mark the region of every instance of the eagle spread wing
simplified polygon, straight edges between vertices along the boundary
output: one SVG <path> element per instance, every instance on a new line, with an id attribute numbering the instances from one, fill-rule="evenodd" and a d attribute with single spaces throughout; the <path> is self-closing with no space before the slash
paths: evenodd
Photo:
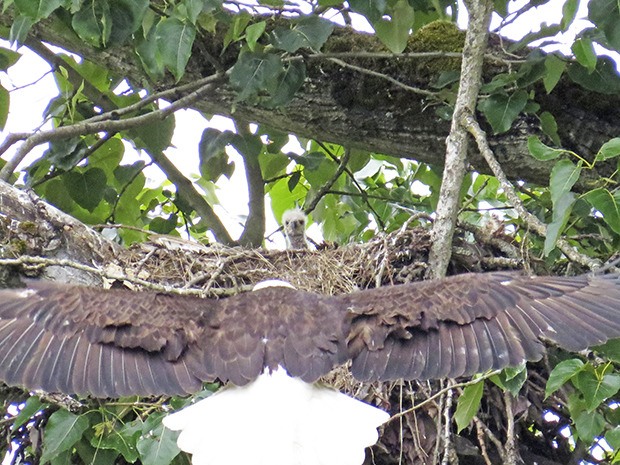
<path id="1" fill-rule="evenodd" d="M 529 277 L 502 272 L 464 275 L 445 279 L 362 291 L 333 298 L 282 287 L 273 287 L 220 300 L 115 290 L 105 290 L 41 282 L 26 288 L 0 290 L 0 380 L 34 389 L 115 397 L 132 394 L 180 394 L 198 391 L 201 381 L 218 379 L 243 385 L 256 378 L 265 368 L 285 367 L 289 374 L 310 382 L 351 358 L 353 375 L 362 380 L 380 379 L 457 377 L 540 358 L 543 350 L 541 339 L 548 339 L 569 350 L 579 350 L 620 336 L 620 275 L 564 277 Z"/>

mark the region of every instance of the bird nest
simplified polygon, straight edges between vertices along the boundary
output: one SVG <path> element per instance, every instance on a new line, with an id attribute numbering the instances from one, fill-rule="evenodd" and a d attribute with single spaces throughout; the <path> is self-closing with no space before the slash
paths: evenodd
<path id="1" fill-rule="evenodd" d="M 118 263 L 122 262 L 122 274 L 150 282 L 175 288 L 179 293 L 200 291 L 204 296 L 225 296 L 247 290 L 257 283 L 269 279 L 280 279 L 290 283 L 299 289 L 332 295 L 391 284 L 401 284 L 422 279 L 427 268 L 428 256 L 431 242 L 429 232 L 422 228 L 412 228 L 381 235 L 364 244 L 351 244 L 339 247 L 324 243 L 316 250 L 279 250 L 250 249 L 217 245 L 203 246 L 199 244 L 170 239 L 157 238 L 152 242 L 135 245 Z M 514 247 L 512 257 L 506 254 L 492 241 L 475 244 L 465 238 L 465 231 L 455 242 L 450 270 L 451 274 L 466 272 L 519 268 L 523 262 Z M 502 248 L 512 247 L 506 240 Z"/>

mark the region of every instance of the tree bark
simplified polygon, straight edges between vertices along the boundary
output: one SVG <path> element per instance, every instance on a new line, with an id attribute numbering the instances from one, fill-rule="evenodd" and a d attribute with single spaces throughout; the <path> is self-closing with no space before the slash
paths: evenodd
<path id="1" fill-rule="evenodd" d="M 100 269 L 124 253 L 124 249 L 74 218 L 64 213 L 40 199 L 33 193 L 18 189 L 0 180 L 0 258 L 10 258 L 21 255 L 39 256 L 57 260 L 69 260 Z M 98 285 L 102 282 L 99 277 L 85 271 L 62 266 L 49 266 L 44 269 L 43 275 L 46 279 L 90 285 Z M 1 270 L 2 279 L 7 279 L 6 270 Z"/>

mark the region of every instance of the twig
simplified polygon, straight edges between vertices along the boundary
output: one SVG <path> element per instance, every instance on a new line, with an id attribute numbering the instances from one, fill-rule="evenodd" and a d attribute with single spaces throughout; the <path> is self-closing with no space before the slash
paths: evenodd
<path id="1" fill-rule="evenodd" d="M 385 230 L 385 225 L 379 214 L 377 212 L 367 199 L 369 199 L 365 191 L 356 179 L 354 173 L 344 164 L 344 171 L 349 177 L 352 183 L 358 190 L 360 194 L 381 230 Z M 320 141 L 316 140 L 316 142 L 326 153 L 333 161 L 338 162 L 339 160 L 337 156 L 331 151 L 327 145 Z"/>
<path id="2" fill-rule="evenodd" d="M 485 438 L 484 431 L 480 425 L 481 421 L 476 417 L 474 417 L 474 423 L 476 426 L 476 435 L 480 449 L 481 455 L 484 460 L 486 465 L 493 465 L 488 454 Z"/>
<path id="3" fill-rule="evenodd" d="M 430 397 L 406 410 L 393 415 L 388 421 L 388 423 L 398 418 L 407 414 L 415 411 L 427 404 L 433 401 L 444 394 L 448 391 L 454 389 L 466 387 L 470 385 L 476 384 L 485 380 L 500 373 L 502 370 L 494 370 L 478 377 L 479 378 L 472 379 L 466 382 L 458 383 L 452 385 L 442 389 Z"/>
<path id="4" fill-rule="evenodd" d="M 338 166 L 333 176 L 324 184 L 320 188 L 307 205 L 304 205 L 304 212 L 307 214 L 313 211 L 316 207 L 319 202 L 323 197 L 329 193 L 331 188 L 340 176 L 345 170 L 348 163 L 350 159 L 351 154 L 351 150 L 345 149 L 343 156 L 339 160 Z"/>
<path id="5" fill-rule="evenodd" d="M 438 98 L 438 93 L 407 85 L 383 73 L 358 66 L 350 64 L 337 58 L 328 58 L 327 60 L 332 62 L 344 68 L 350 69 L 360 73 L 370 75 L 387 81 L 397 86 L 410 92 L 428 97 L 434 98 Z"/>

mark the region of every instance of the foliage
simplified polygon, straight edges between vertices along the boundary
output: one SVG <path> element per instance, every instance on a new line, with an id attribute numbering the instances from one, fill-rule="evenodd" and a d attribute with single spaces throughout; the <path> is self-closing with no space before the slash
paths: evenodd
<path id="1" fill-rule="evenodd" d="M 145 240 L 149 232 L 191 236 L 194 240 L 235 243 L 213 210 L 222 200 L 216 183 L 245 168 L 249 191 L 264 193 L 276 218 L 298 204 L 308 211 L 328 242 L 366 241 L 380 232 L 392 232 L 406 225 L 429 227 L 438 201 L 442 168 L 380 152 L 347 147 L 325 141 L 317 133 L 313 139 L 297 138 L 302 150 L 288 150 L 289 134 L 260 123 L 249 126 L 242 107 L 284 113 L 311 80 L 338 67 L 342 79 L 348 79 L 344 66 L 320 50 L 340 51 L 329 45 L 345 34 L 330 19 L 364 15 L 378 39 L 372 50 L 360 50 L 352 65 L 370 69 L 370 61 L 361 52 L 381 53 L 381 72 L 423 91 L 424 106 L 444 120 L 451 117 L 456 94 L 460 56 L 441 56 L 462 50 L 463 32 L 452 26 L 460 5 L 450 0 L 323 0 L 293 3 L 281 0 L 260 0 L 256 6 L 220 0 L 2 0 L 2 15 L 11 15 L 11 29 L 0 31 L 7 40 L 30 45 L 40 31 L 55 31 L 68 53 L 39 52 L 52 66 L 59 94 L 51 99 L 41 120 L 50 120 L 55 129 L 78 128 L 73 132 L 49 138 L 45 154 L 22 169 L 20 181 L 51 203 L 87 224 L 123 224 L 116 239 L 126 245 Z M 477 110 L 482 123 L 495 138 L 518 134 L 521 123 L 534 120 L 537 128 L 528 139 L 529 156 L 551 167 L 548 183 L 532 183 L 525 173 L 511 173 L 525 208 L 548 226 L 546 236 L 534 235 L 528 221 L 518 215 L 497 177 L 474 172 L 468 174 L 461 192 L 459 221 L 492 237 L 508 237 L 513 248 L 524 251 L 520 259 L 540 272 L 582 271 L 556 247 L 561 238 L 580 254 L 605 261 L 620 248 L 620 196 L 618 172 L 620 137 L 592 148 L 593 156 L 563 145 L 558 115 L 545 108 L 545 99 L 568 88 L 582 88 L 601 99 L 620 96 L 620 81 L 613 61 L 597 54 L 598 46 L 620 52 L 620 12 L 616 1 L 590 0 L 587 15 L 593 25 L 580 32 L 571 47 L 573 57 L 529 47 L 534 40 L 553 42 L 556 33 L 565 31 L 574 23 L 579 1 L 566 0 L 561 20 L 504 47 L 509 51 L 487 67 Z M 76 413 L 52 409 L 31 396 L 13 419 L 14 437 L 24 440 L 33 424 L 44 425 L 45 441 L 42 450 L 27 446 L 24 455 L 56 463 L 111 463 L 116 460 L 153 464 L 186 463 L 160 425 L 161 414 L 109 405 Z M 616 355 L 600 350 L 615 362 L 602 364 L 580 358 L 561 361 L 552 372 L 547 386 L 548 409 L 573 422 L 567 425 L 572 438 L 585 449 L 605 438 L 612 450 L 606 453 L 610 462 L 620 463 L 620 416 L 615 401 L 620 385 Z M 164 158 L 177 126 L 174 115 L 162 113 L 157 97 L 174 101 L 199 89 L 195 76 L 208 77 L 235 90 L 236 131 L 205 128 L 198 148 L 199 171 L 193 180 L 179 176 Z M 483 402 L 483 382 L 467 387 L 458 400 L 455 416 L 459 430 L 465 430 Z M 378 98 L 396 107 L 400 104 L 368 89 L 386 90 L 386 81 L 375 72 L 359 79 L 363 102 L 372 108 Z M 491 378 L 492 383 L 518 397 L 528 371 L 520 369 Z M 112 68 L 106 60 L 83 60 L 80 56 L 104 56 L 130 50 L 140 68 Z M 258 229 L 261 241 L 243 233 L 237 243 L 258 246 L 266 234 L 264 216 L 253 223 L 251 210 L 243 232 Z M 11 108 L 10 90 L 0 86 L 0 129 L 4 128 Z M 0 71 L 6 71 L 21 58 L 18 52 L 0 47 Z M 509 13 L 507 0 L 494 1 L 496 13 L 508 24 L 522 13 Z M 439 54 L 400 68 L 404 52 Z M 159 183 L 146 178 L 146 166 L 159 165 L 167 178 Z M 149 163 L 130 158 L 129 146 L 148 155 Z M 324 114 L 307 116 L 330 126 L 328 108 Z M 599 166 L 611 166 L 609 177 L 596 175 Z M 109 121 L 127 123 L 125 127 L 98 125 Z M 179 90 L 163 96 L 157 93 L 177 85 Z M 241 156 L 242 164 L 230 157 L 233 150 Z M 545 2 L 530 2 L 521 11 Z M 140 117 L 157 115 L 141 124 Z"/>

